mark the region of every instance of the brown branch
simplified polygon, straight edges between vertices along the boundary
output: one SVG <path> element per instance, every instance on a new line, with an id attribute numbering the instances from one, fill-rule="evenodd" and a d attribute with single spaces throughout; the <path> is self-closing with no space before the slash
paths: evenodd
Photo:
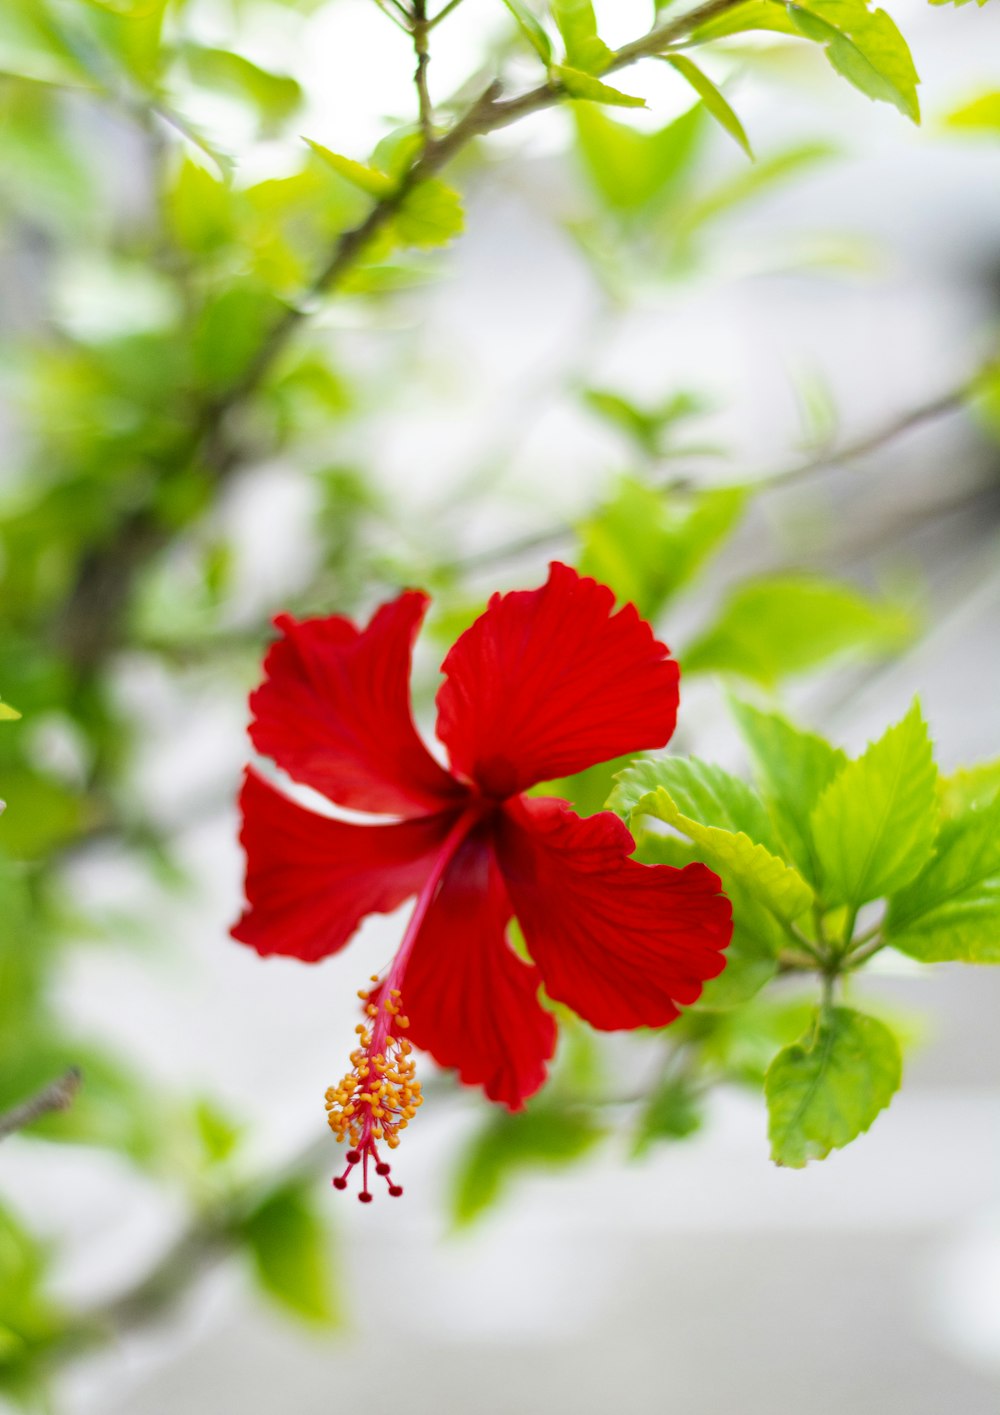
<path id="1" fill-rule="evenodd" d="M 246 371 L 223 394 L 202 404 L 170 463 L 173 471 L 198 463 L 216 485 L 222 484 L 241 462 L 240 452 L 230 440 L 228 425 L 232 415 L 251 399 L 317 299 L 329 293 L 356 264 L 416 186 L 437 173 L 475 139 L 569 98 L 563 84 L 552 80 L 517 97 L 503 101 L 499 79 L 488 86 L 446 134 L 429 140 L 404 174 L 395 191 L 377 202 L 359 225 L 341 234 L 302 300 L 287 309 L 265 337 Z M 94 672 L 120 640 L 123 617 L 140 568 L 171 539 L 153 504 L 147 501 L 121 519 L 113 536 L 86 555 L 56 623 L 57 645 L 83 678 Z M 741 5 L 745 0 L 711 0 L 616 51 L 605 72 L 617 71 L 680 40 L 711 19 Z"/>
<path id="2" fill-rule="evenodd" d="M 73 1102 L 82 1082 L 82 1072 L 75 1066 L 68 1069 L 64 1075 L 50 1083 L 34 1096 L 0 1116 L 0 1140 L 28 1126 L 47 1114 L 63 1111 L 69 1108 Z"/>

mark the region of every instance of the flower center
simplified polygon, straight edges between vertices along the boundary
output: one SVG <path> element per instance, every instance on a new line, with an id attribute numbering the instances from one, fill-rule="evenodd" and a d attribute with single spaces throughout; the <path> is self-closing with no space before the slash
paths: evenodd
<path id="1" fill-rule="evenodd" d="M 484 795 L 499 800 L 504 800 L 516 793 L 518 786 L 518 773 L 509 759 L 500 754 L 476 761 L 475 770 L 475 779 Z"/>
<path id="2" fill-rule="evenodd" d="M 379 989 L 359 991 L 369 1022 L 357 1025 L 358 1045 L 351 1055 L 352 1070 L 337 1085 L 326 1090 L 327 1120 L 339 1143 L 349 1142 L 346 1171 L 333 1179 L 334 1188 L 345 1190 L 353 1168 L 361 1163 L 363 1179 L 359 1200 L 367 1204 L 373 1197 L 367 1184 L 370 1163 L 378 1176 L 385 1178 L 390 1196 L 400 1197 L 403 1188 L 391 1180 L 389 1163 L 381 1158 L 377 1144 L 383 1141 L 390 1151 L 399 1145 L 399 1136 L 422 1102 L 420 1082 L 415 1079 L 415 1062 L 409 1040 L 396 1034 L 410 1025 L 400 1006 L 400 991 L 394 988 L 382 996 Z"/>

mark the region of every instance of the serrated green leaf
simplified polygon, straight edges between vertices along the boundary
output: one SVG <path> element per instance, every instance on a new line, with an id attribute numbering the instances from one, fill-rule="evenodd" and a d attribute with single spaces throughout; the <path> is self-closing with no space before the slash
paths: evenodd
<path id="1" fill-rule="evenodd" d="M 312 151 L 330 168 L 358 189 L 370 196 L 379 199 L 392 195 L 396 189 L 397 182 L 384 172 L 337 153 L 306 137 L 305 141 Z"/>
<path id="2" fill-rule="evenodd" d="M 812 905 L 814 894 L 802 877 L 763 844 L 756 843 L 743 827 L 744 823 L 774 845 L 774 831 L 765 809 L 746 786 L 717 768 L 673 757 L 639 763 L 627 773 L 612 798 L 613 808 L 654 816 L 684 834 L 697 845 L 702 860 L 722 876 L 724 885 L 730 882 L 744 890 L 780 918 L 792 921 Z M 707 825 L 687 811 L 704 811 L 710 818 L 728 820 L 728 826 Z M 647 791 L 632 803 L 639 781 L 646 779 Z"/>
<path id="3" fill-rule="evenodd" d="M 545 30 L 536 16 L 522 0 L 503 0 L 503 2 L 514 17 L 526 39 L 546 66 L 550 64 L 553 56 L 551 43 Z"/>
<path id="4" fill-rule="evenodd" d="M 915 877 L 932 854 L 938 827 L 937 774 L 927 728 L 916 700 L 904 719 L 889 730 L 859 758 L 848 763 L 823 792 L 810 818 L 819 868 L 821 897 L 827 907 L 843 904 L 852 908 L 900 890 Z"/>
<path id="5" fill-rule="evenodd" d="M 308 1193 L 299 1186 L 291 1185 L 270 1195 L 243 1223 L 241 1232 L 253 1260 L 258 1280 L 263 1290 L 280 1305 L 297 1316 L 329 1327 L 338 1320 L 338 1308 L 329 1253 L 329 1234 Z"/>
<path id="6" fill-rule="evenodd" d="M 685 673 L 718 672 L 737 674 L 772 688 L 783 679 L 851 651 L 877 653 L 899 647 L 913 631 L 910 617 L 894 605 L 869 599 L 849 585 L 806 575 L 782 574 L 743 583 L 730 594 L 714 624 L 680 654 Z"/>
<path id="7" fill-rule="evenodd" d="M 586 72 L 564 65 L 551 65 L 550 74 L 560 82 L 571 99 L 582 100 L 615 106 L 632 107 L 646 107 L 645 100 L 640 97 L 626 94 L 602 82 Z"/>
<path id="8" fill-rule="evenodd" d="M 842 1148 L 870 1127 L 877 1116 L 890 1102 L 901 1082 L 902 1061 L 897 1039 L 882 1022 L 847 1008 L 834 1008 L 818 1012 L 813 1030 L 796 1043 L 780 1051 L 769 1066 L 765 1079 L 772 1158 L 777 1164 L 801 1169 L 811 1159 L 823 1159 L 835 1148 Z"/>
<path id="9" fill-rule="evenodd" d="M 817 885 L 818 871 L 810 821 L 811 814 L 821 794 L 847 762 L 846 754 L 816 735 L 799 729 L 778 714 L 762 711 L 744 702 L 732 700 L 732 707 L 742 734 L 752 753 L 764 794 L 789 855 L 809 882 Z"/>
<path id="10" fill-rule="evenodd" d="M 891 898 L 883 931 L 890 944 L 920 961 L 1000 962 L 1000 796 L 984 807 L 973 806 L 943 825 L 934 857 L 909 885 Z"/>
<path id="11" fill-rule="evenodd" d="M 961 768 L 949 776 L 939 779 L 939 800 L 943 816 L 950 818 L 975 807 L 987 806 L 1000 795 L 1000 758 L 968 768 Z"/>
<path id="12" fill-rule="evenodd" d="M 740 120 L 723 94 L 710 78 L 687 56 L 678 54 L 662 56 L 692 87 L 700 96 L 707 110 L 752 160 L 753 154 L 748 138 Z"/>
<path id="13" fill-rule="evenodd" d="M 491 1116 L 474 1137 L 462 1158 L 456 1175 L 452 1203 L 453 1218 L 460 1226 L 470 1223 L 498 1201 L 511 1181 L 520 1174 L 535 1168 L 559 1168 L 570 1164 L 591 1149 L 603 1134 L 590 1116 L 579 1110 L 570 1110 L 550 1099 L 517 1113 L 501 1112 Z"/>
<path id="14" fill-rule="evenodd" d="M 919 80 L 906 42 L 890 16 L 882 9 L 870 10 L 864 0 L 808 0 L 807 4 L 790 4 L 787 9 L 793 22 L 806 37 L 824 45 L 830 63 L 838 72 L 868 97 L 892 103 L 916 124 L 920 121 L 919 102 L 916 91 Z"/>
<path id="15" fill-rule="evenodd" d="M 598 37 L 596 20 L 591 0 L 552 0 L 552 11 L 565 45 L 567 64 L 576 70 L 592 75 L 600 74 L 611 60 L 612 52 Z"/>

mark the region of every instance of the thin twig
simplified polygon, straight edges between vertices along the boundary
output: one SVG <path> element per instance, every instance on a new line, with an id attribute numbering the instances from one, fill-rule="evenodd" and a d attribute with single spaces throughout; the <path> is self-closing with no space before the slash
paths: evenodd
<path id="1" fill-rule="evenodd" d="M 855 440 L 760 478 L 743 478 L 739 484 L 749 484 L 757 491 L 767 491 L 805 480 L 820 472 L 848 465 L 882 450 L 901 437 L 962 408 L 983 372 L 978 373 L 955 388 L 913 409 L 882 427 Z M 457 558 L 447 563 L 446 569 L 453 573 L 474 571 L 512 560 L 570 537 L 574 529 L 571 524 L 561 523 Z M 666 479 L 650 481 L 650 486 L 665 495 L 689 492 L 695 487 L 688 476 L 673 476 Z"/>
<path id="2" fill-rule="evenodd" d="M 425 147 L 433 141 L 433 108 L 429 92 L 427 71 L 430 60 L 428 39 L 427 0 L 413 0 L 413 18 L 412 33 L 417 62 L 414 79 L 418 95 L 420 129 L 424 139 Z"/>
<path id="3" fill-rule="evenodd" d="M 50 1083 L 34 1096 L 0 1116 L 0 1140 L 30 1125 L 45 1115 L 66 1110 L 71 1106 L 82 1082 L 82 1071 L 75 1066 L 68 1069 L 61 1077 Z"/>
<path id="4" fill-rule="evenodd" d="M 449 2 L 433 17 L 428 21 L 428 30 L 432 29 L 438 25 L 462 3 L 462 0 L 449 0 Z"/>

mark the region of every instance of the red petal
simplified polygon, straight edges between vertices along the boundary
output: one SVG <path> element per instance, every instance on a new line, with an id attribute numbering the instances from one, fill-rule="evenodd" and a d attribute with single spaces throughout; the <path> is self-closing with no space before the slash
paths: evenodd
<path id="1" fill-rule="evenodd" d="M 391 912 L 423 885 L 453 821 L 451 812 L 388 825 L 361 826 L 329 819 L 297 805 L 251 770 L 247 774 L 240 800 L 244 820 L 241 835 L 247 858 L 245 893 L 249 906 L 232 930 L 233 936 L 264 954 L 284 954 L 312 963 L 342 948 L 367 914 Z"/>
<path id="2" fill-rule="evenodd" d="M 539 972 L 514 954 L 505 936 L 512 910 L 496 861 L 482 827 L 465 841 L 448 869 L 416 941 L 401 987 L 403 1006 L 411 1021 L 409 1036 L 418 1047 L 428 1050 L 443 1067 L 456 1067 L 463 1083 L 484 1086 L 487 1096 L 515 1109 L 544 1082 L 547 1062 L 554 1053 L 556 1034 L 554 1019 L 538 1004 Z"/>
<path id="3" fill-rule="evenodd" d="M 613 614 L 613 591 L 559 563 L 551 564 L 548 582 L 539 589 L 493 596 L 485 613 L 457 640 L 442 665 L 447 680 L 438 693 L 438 736 L 448 747 L 453 769 L 479 784 L 486 794 L 504 798 L 538 782 L 571 774 L 616 756 L 666 744 L 674 729 L 678 699 L 679 668 L 631 603 Z"/>
<path id="4" fill-rule="evenodd" d="M 379 609 L 365 630 L 358 630 L 349 620 L 335 616 L 298 622 L 284 614 L 273 621 L 284 637 L 272 645 L 265 659 L 265 680 L 251 696 L 251 738 L 258 751 L 271 758 L 296 781 L 309 785 L 340 805 L 364 811 L 409 816 L 438 811 L 461 795 L 461 788 L 432 757 L 416 732 L 410 711 L 409 680 L 412 646 L 428 602 L 421 592 L 408 591 Z"/>
<path id="5" fill-rule="evenodd" d="M 644 865 L 628 858 L 635 844 L 619 819 L 607 811 L 582 820 L 560 800 L 523 798 L 505 805 L 497 832 L 498 858 L 516 914 L 550 997 L 565 1003 L 596 1028 L 610 1030 L 665 1025 L 678 1015 L 678 1006 L 695 1002 L 705 981 L 722 972 L 731 931 L 731 908 L 716 875 L 699 863 L 680 870 L 664 865 Z"/>

